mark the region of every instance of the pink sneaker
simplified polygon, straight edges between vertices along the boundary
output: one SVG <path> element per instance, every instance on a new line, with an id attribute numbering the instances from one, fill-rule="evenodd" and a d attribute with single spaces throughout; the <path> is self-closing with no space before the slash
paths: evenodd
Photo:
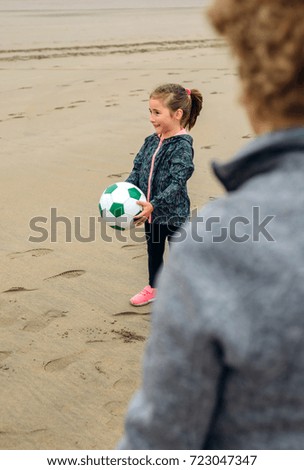
<path id="1" fill-rule="evenodd" d="M 130 299 L 130 303 L 135 306 L 142 306 L 154 301 L 156 294 L 156 289 L 151 287 L 152 286 L 148 285 L 140 292 L 134 296 Z"/>

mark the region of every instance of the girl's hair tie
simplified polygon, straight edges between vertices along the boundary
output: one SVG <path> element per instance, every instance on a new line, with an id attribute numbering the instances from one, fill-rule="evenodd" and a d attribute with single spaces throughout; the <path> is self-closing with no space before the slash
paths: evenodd
<path id="1" fill-rule="evenodd" d="M 191 90 L 189 88 L 185 88 L 186 93 L 190 96 L 191 94 Z"/>

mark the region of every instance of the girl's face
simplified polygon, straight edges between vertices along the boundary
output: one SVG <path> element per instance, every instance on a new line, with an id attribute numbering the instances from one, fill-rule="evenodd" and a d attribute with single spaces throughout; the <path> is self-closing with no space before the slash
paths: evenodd
<path id="1" fill-rule="evenodd" d="M 175 112 L 170 111 L 168 107 L 165 106 L 163 101 L 155 98 L 151 98 L 149 102 L 150 120 L 155 129 L 156 133 L 160 135 L 164 138 L 170 137 L 181 130 L 181 126 L 180 124 L 182 113 L 180 109 Z"/>

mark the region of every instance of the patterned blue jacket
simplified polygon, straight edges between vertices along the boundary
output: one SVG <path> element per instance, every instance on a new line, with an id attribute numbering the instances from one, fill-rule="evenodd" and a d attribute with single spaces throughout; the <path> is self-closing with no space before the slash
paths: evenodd
<path id="1" fill-rule="evenodd" d="M 187 190 L 187 181 L 191 176 L 194 170 L 194 166 L 193 161 L 194 153 L 192 145 L 193 141 L 192 137 L 187 134 L 181 134 L 165 139 L 156 155 L 153 170 L 150 187 L 150 201 L 154 208 L 152 215 L 152 223 L 168 224 L 178 226 L 182 225 L 190 215 L 190 201 Z M 134 166 L 129 176 L 126 181 L 134 184 L 140 188 L 147 197 L 148 183 L 152 158 L 160 142 L 159 136 L 154 133 L 146 138 L 143 145 L 134 160 Z"/>

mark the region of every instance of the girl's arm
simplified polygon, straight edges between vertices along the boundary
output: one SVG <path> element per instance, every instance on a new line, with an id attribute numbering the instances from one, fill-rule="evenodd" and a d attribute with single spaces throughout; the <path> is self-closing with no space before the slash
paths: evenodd
<path id="1" fill-rule="evenodd" d="M 136 156 L 133 163 L 133 168 L 129 176 L 128 177 L 125 181 L 133 184 L 137 186 L 138 186 L 139 182 L 139 173 L 142 163 L 144 154 L 144 150 L 145 144 L 143 144 L 143 145 Z"/>

